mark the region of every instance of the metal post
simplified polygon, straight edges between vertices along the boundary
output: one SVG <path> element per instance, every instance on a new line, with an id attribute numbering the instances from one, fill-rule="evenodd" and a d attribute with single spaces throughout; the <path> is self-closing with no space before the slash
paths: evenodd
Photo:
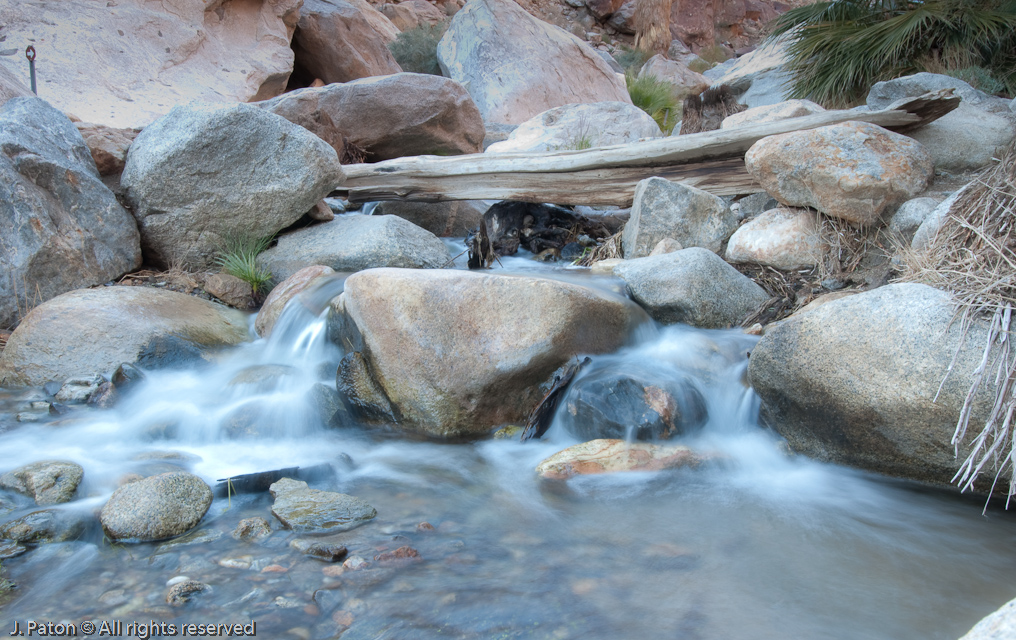
<path id="1" fill-rule="evenodd" d="M 29 62 L 31 87 L 33 94 L 37 95 L 36 74 L 35 67 L 36 52 L 33 45 L 29 45 L 26 49 L 25 54 Z"/>

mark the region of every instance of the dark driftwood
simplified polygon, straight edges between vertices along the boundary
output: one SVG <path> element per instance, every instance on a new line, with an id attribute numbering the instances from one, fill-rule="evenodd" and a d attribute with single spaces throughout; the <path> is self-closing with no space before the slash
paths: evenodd
<path id="1" fill-rule="evenodd" d="M 781 121 L 578 151 L 531 153 L 478 154 L 450 157 L 422 156 L 401 158 L 372 164 L 344 165 L 345 178 L 335 191 L 355 202 L 401 199 L 428 202 L 455 200 L 491 199 L 570 204 L 630 205 L 637 182 L 654 175 L 697 187 L 718 195 L 737 195 L 760 190 L 745 170 L 742 156 L 759 138 L 850 121 L 868 122 L 896 131 L 910 130 L 934 120 L 957 107 L 960 99 L 945 90 L 910 99 L 883 111 L 831 111 Z"/>
<path id="2" fill-rule="evenodd" d="M 551 388 L 531 414 L 519 440 L 524 442 L 532 438 L 541 438 L 551 425 L 557 407 L 564 392 L 570 384 L 577 372 L 592 361 L 588 356 L 580 362 L 568 365 L 563 373 L 556 378 Z"/>

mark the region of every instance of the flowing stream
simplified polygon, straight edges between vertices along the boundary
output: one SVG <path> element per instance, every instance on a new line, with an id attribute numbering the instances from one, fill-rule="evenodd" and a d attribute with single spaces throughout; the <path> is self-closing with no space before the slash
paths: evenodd
<path id="1" fill-rule="evenodd" d="M 48 544 L 3 562 L 4 575 L 19 587 L 0 609 L 0 633 L 29 620 L 79 623 L 84 620 L 171 623 L 256 623 L 259 637 L 309 639 L 523 638 L 572 639 L 665 638 L 706 639 L 955 639 L 1016 594 L 1016 515 L 992 508 L 982 517 L 980 501 L 791 456 L 757 422 L 757 399 L 744 383 L 746 359 L 755 339 L 740 332 L 645 326 L 632 345 L 614 354 L 593 357 L 592 369 L 628 367 L 691 380 L 705 400 L 709 420 L 700 432 L 679 441 L 714 455 L 714 461 L 694 469 L 581 477 L 565 482 L 539 481 L 533 470 L 542 459 L 578 441 L 556 423 L 541 441 L 488 440 L 467 444 L 434 443 L 348 425 L 328 429 L 310 403 L 316 385 L 331 385 L 341 350 L 327 340 L 326 312 L 316 313 L 341 284 L 287 308 L 269 340 L 252 340 L 205 367 L 154 371 L 112 410 L 79 409 L 70 415 L 21 424 L 13 418 L 47 395 L 40 389 L 0 390 L 0 472 L 43 459 L 73 460 L 86 469 L 78 500 L 56 508 L 85 516 L 90 525 L 76 541 Z M 353 494 L 377 508 L 378 517 L 355 530 L 324 537 L 366 559 L 407 544 L 420 552 L 420 561 L 349 572 L 302 554 L 288 544 L 297 536 L 274 521 L 268 493 L 218 496 L 197 530 L 163 543 L 124 545 L 104 541 L 96 514 L 125 476 L 185 468 L 209 482 L 250 472 L 328 464 L 335 474 L 312 482 L 313 487 Z M 256 515 L 272 520 L 274 534 L 260 543 L 235 541 L 230 534 L 240 520 Z M 166 604 L 167 585 L 184 577 L 212 586 L 181 608 Z M 618 281 L 544 266 L 538 272 L 619 292 Z M 25 499 L 6 493 L 6 521 L 37 509 Z M 532 263 L 509 261 L 505 268 L 533 271 Z"/>

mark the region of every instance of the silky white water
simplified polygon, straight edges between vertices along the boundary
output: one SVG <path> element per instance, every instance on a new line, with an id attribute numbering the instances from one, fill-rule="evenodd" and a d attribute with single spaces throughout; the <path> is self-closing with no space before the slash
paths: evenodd
<path id="1" fill-rule="evenodd" d="M 257 623 L 259 636 L 274 638 L 415 638 L 622 638 L 755 639 L 818 638 L 953 639 L 1016 594 L 1016 516 L 993 508 L 982 517 L 980 501 L 790 456 L 773 435 L 757 425 L 757 400 L 744 381 L 747 357 L 756 339 L 739 332 L 644 325 L 628 348 L 597 357 L 580 373 L 627 368 L 690 380 L 704 399 L 709 419 L 701 430 L 677 440 L 713 457 L 699 468 L 578 478 L 565 482 L 540 481 L 533 470 L 542 459 L 578 441 L 557 421 L 540 441 L 491 440 L 447 445 L 363 428 L 352 422 L 327 427 L 312 403 L 314 385 L 333 386 L 341 349 L 327 340 L 327 300 L 342 288 L 339 281 L 286 309 L 269 340 L 253 340 L 198 368 L 153 371 L 112 410 L 87 410 L 33 424 L 12 421 L 42 390 L 0 391 L 0 472 L 43 459 L 72 460 L 86 469 L 78 500 L 57 509 L 84 513 L 92 524 L 77 541 L 42 545 L 2 565 L 18 589 L 0 609 L 0 632 L 28 619 Z M 165 544 L 109 545 L 93 517 L 127 474 L 186 468 L 214 487 L 217 480 L 256 471 L 330 464 L 336 474 L 311 485 L 358 496 L 377 508 L 378 517 L 353 531 L 326 537 L 368 560 L 384 550 L 409 545 L 420 551 L 422 562 L 341 574 L 287 545 L 295 536 L 271 517 L 271 497 L 265 493 L 221 496 L 193 533 Z M 262 544 L 235 541 L 229 534 L 241 519 L 256 515 L 272 520 L 275 533 Z M 213 586 L 182 608 L 165 604 L 167 583 L 182 576 Z M 548 274 L 619 292 L 618 282 L 558 268 Z M 0 522 L 38 510 L 25 499 L 6 494 L 11 509 Z M 424 521 L 435 531 L 416 529 Z"/>

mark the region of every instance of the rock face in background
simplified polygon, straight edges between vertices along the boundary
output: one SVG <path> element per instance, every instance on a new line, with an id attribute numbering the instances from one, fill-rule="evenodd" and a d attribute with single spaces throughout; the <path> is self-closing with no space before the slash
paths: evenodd
<path id="1" fill-rule="evenodd" d="M 121 540 L 133 542 L 157 541 L 182 534 L 196 526 L 207 511 L 212 502 L 213 496 L 209 487 L 198 477 L 186 472 L 178 471 L 149 477 L 126 484 L 115 491 L 101 511 L 100 518 L 104 532 L 112 541 Z"/>
<path id="2" fill-rule="evenodd" d="M 261 237 L 271 235 L 293 223 L 322 199 L 342 178 L 341 168 L 334 150 L 319 138 L 280 117 L 250 105 L 221 106 L 196 103 L 177 108 L 140 133 L 130 150 L 121 182 L 140 229 L 146 260 L 157 265 L 181 264 L 193 267 L 210 267 L 227 238 L 238 235 Z"/>
<path id="3" fill-rule="evenodd" d="M 78 131 L 65 115 L 39 98 L 14 98 L 0 108 L 0 275 L 0 327 L 11 327 L 32 306 L 67 291 L 108 281 L 141 265 L 141 252 L 137 227 L 131 215 L 120 206 L 113 194 L 101 181 L 89 151 Z"/>
<path id="4" fill-rule="evenodd" d="M 370 162 L 412 155 L 451 155 L 481 152 L 485 131 L 480 112 L 470 96 L 462 86 L 448 78 L 426 74 L 399 73 L 395 75 L 367 78 L 351 82 L 295 91 L 258 105 L 311 131 L 330 144 L 341 156 L 347 142 L 365 151 Z"/>
<path id="5" fill-rule="evenodd" d="M 770 298 L 763 289 L 728 264 L 713 252 L 697 247 L 655 256 L 624 261 L 614 269 L 614 275 L 624 280 L 632 297 L 656 320 L 665 324 L 682 323 L 704 328 L 722 328 L 739 324 Z"/>
<path id="6" fill-rule="evenodd" d="M 320 79 L 326 83 L 341 83 L 365 77 L 399 73 L 401 69 L 386 45 L 397 37 L 398 30 L 388 19 L 364 0 L 304 0 L 293 42 L 296 64 L 308 77 Z"/>
<path id="7" fill-rule="evenodd" d="M 618 102 L 601 102 L 588 104 L 575 104 L 558 107 L 537 115 L 518 126 L 505 141 L 494 143 L 487 148 L 487 153 L 510 152 L 565 151 L 633 142 L 643 138 L 655 138 L 663 135 L 658 125 L 646 112 L 631 104 Z"/>
<path id="8" fill-rule="evenodd" d="M 1008 101 L 977 90 L 961 80 L 940 74 L 920 73 L 888 81 L 876 83 L 867 95 L 867 106 L 873 110 L 886 108 L 899 99 L 919 96 L 927 92 L 950 88 L 963 99 L 958 108 L 942 117 L 906 134 L 924 145 L 934 158 L 936 169 L 950 171 L 962 171 L 977 170 L 991 163 L 999 150 L 1009 144 L 1016 135 L 1016 126 L 1008 109 Z"/>
<path id="9" fill-rule="evenodd" d="M 965 454 L 962 447 L 958 460 L 950 441 L 974 371 L 986 340 L 986 324 L 978 321 L 971 330 L 949 377 L 945 377 L 962 334 L 948 293 L 920 284 L 893 284 L 825 304 L 807 313 L 795 315 L 768 330 L 750 354 L 749 382 L 760 397 L 763 420 L 787 439 L 793 450 L 824 460 L 923 481 L 949 483 Z M 971 434 L 984 422 L 991 396 L 983 386 L 972 407 Z"/>
<path id="10" fill-rule="evenodd" d="M 35 308 L 12 334 L 0 356 L 0 386 L 40 386 L 52 380 L 64 380 L 70 377 L 112 372 L 120 363 L 133 363 L 161 338 L 170 337 L 199 349 L 213 348 L 240 343 L 247 339 L 247 316 L 241 312 L 188 295 L 154 288 L 121 286 L 79 290 L 61 295 Z"/>
<path id="11" fill-rule="evenodd" d="M 13 97 L 32 97 L 33 95 L 28 85 L 30 82 L 30 77 L 27 70 L 23 65 L 16 73 L 0 63 L 0 107 Z"/>
<path id="12" fill-rule="evenodd" d="M 381 6 L 380 10 L 399 31 L 407 31 L 423 25 L 435 25 L 445 20 L 449 17 L 428 0 L 404 0 L 398 3 L 386 3 Z"/>
<path id="13" fill-rule="evenodd" d="M 805 209 L 778 208 L 767 211 L 738 228 L 729 239 L 725 254 L 726 261 L 733 263 L 753 263 L 787 271 L 814 267 L 821 263 L 823 252 L 823 245 L 819 235 L 819 226 L 815 212 Z"/>
<path id="14" fill-rule="evenodd" d="M 546 110 L 567 104 L 609 101 L 631 102 L 623 81 L 591 47 L 572 34 L 534 18 L 511 0 L 472 0 L 456 14 L 438 47 L 438 58 L 443 74 L 463 84 L 476 102 L 485 122 L 519 124 Z"/>
<path id="15" fill-rule="evenodd" d="M 442 268 L 451 258 L 443 242 L 431 233 L 397 216 L 354 215 L 338 216 L 334 221 L 313 226 L 282 236 L 277 245 L 258 256 L 258 264 L 269 270 L 276 281 L 284 280 L 307 266 L 324 265 L 340 272 L 352 272 L 378 267 L 425 268 Z"/>
<path id="16" fill-rule="evenodd" d="M 744 165 L 769 194 L 784 204 L 814 208 L 828 215 L 859 225 L 872 225 L 883 215 L 924 190 L 933 175 L 934 167 L 932 157 L 922 145 L 907 137 L 868 123 L 848 122 L 841 124 L 771 136 L 759 140 L 746 153 Z"/>
<path id="17" fill-rule="evenodd" d="M 8 42 L 33 41 L 38 53 L 39 95 L 63 111 L 74 114 L 83 121 L 125 128 L 145 126 L 177 105 L 190 101 L 231 102 L 266 99 L 283 92 L 293 66 L 293 53 L 289 45 L 298 16 L 301 0 L 229 0 L 213 3 L 196 0 L 180 0 L 163 9 L 159 3 L 131 0 L 109 3 L 80 0 L 40 3 L 29 0 L 11 0 L 0 5 L 0 20 Z M 23 56 L 1 56 L 0 64 L 21 78 L 25 62 Z"/>
<path id="18" fill-rule="evenodd" d="M 487 435 L 496 424 L 524 421 L 545 393 L 540 387 L 557 368 L 569 362 L 579 353 L 609 353 L 625 343 L 632 328 L 644 315 L 627 300 L 572 284 L 538 278 L 492 275 L 458 271 L 429 271 L 378 269 L 358 273 L 348 278 L 342 298 L 346 314 L 362 337 L 363 366 L 390 405 L 399 428 L 442 438 Z"/>
<path id="19" fill-rule="evenodd" d="M 723 243 L 737 227 L 737 220 L 722 199 L 696 188 L 654 177 L 639 182 L 635 190 L 631 216 L 625 225 L 621 240 L 625 259 L 647 257 L 662 239 L 669 238 L 676 240 L 683 248 L 702 247 L 718 253 Z"/>
<path id="20" fill-rule="evenodd" d="M 639 71 L 639 77 L 653 76 L 660 80 L 672 83 L 675 88 L 674 92 L 678 99 L 682 100 L 689 95 L 698 95 L 709 87 L 710 81 L 703 75 L 692 70 L 686 65 L 680 62 L 668 59 L 665 55 L 655 55 Z"/>

